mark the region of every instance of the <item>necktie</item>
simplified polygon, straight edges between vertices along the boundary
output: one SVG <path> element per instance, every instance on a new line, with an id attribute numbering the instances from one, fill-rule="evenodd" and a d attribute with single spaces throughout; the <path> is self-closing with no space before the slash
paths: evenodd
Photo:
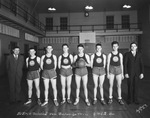
<path id="1" fill-rule="evenodd" d="M 15 59 L 17 60 L 18 59 L 18 55 L 15 55 Z"/>

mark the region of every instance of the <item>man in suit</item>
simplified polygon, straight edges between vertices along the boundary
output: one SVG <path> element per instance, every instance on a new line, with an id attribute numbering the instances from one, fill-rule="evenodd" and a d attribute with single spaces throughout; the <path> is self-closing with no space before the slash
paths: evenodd
<path id="1" fill-rule="evenodd" d="M 124 65 L 125 77 L 127 78 L 128 90 L 128 104 L 131 104 L 133 101 L 135 104 L 139 104 L 138 97 L 139 79 L 143 79 L 144 77 L 144 69 L 141 53 L 137 52 L 137 44 L 134 42 L 133 41 L 130 45 L 130 47 L 131 51 L 130 51 L 125 54 Z"/>
<path id="2" fill-rule="evenodd" d="M 22 56 L 18 53 L 20 53 L 20 48 L 18 47 L 14 47 L 13 50 L 13 54 L 10 54 L 7 59 L 6 65 L 7 69 L 9 82 L 10 94 L 10 103 L 19 102 L 21 101 L 20 97 L 21 85 L 22 73 L 23 73 L 22 71 L 24 63 L 24 59 L 23 56 Z"/>

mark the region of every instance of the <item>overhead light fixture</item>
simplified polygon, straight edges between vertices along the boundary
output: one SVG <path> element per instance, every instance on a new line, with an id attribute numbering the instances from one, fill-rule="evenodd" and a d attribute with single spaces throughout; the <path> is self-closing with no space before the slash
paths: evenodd
<path id="1" fill-rule="evenodd" d="M 85 6 L 85 10 L 93 10 L 93 7 L 91 6 L 87 6 L 89 5 Z"/>
<path id="2" fill-rule="evenodd" d="M 123 4 L 123 8 L 129 9 L 130 7 L 131 9 L 131 5 L 129 5 L 125 4 L 124 6 Z"/>
<path id="3" fill-rule="evenodd" d="M 56 9 L 51 7 L 49 7 L 48 10 L 51 11 L 56 11 Z"/>

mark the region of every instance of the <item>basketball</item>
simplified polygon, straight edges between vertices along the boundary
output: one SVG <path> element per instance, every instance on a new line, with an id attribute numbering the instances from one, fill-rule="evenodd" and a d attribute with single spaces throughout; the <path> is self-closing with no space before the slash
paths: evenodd
<path id="1" fill-rule="evenodd" d="M 80 59 L 77 63 L 77 67 L 85 67 L 86 65 L 85 61 L 82 59 Z"/>

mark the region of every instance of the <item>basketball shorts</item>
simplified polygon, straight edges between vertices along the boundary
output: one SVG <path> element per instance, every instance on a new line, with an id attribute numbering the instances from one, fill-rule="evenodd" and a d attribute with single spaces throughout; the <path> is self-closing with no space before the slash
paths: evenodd
<path id="1" fill-rule="evenodd" d="M 111 74 L 118 75 L 122 73 L 121 66 L 112 66 L 110 65 L 109 71 Z"/>
<path id="2" fill-rule="evenodd" d="M 77 75 L 82 77 L 83 76 L 87 75 L 88 73 L 87 67 L 83 67 L 85 68 L 76 68 L 75 73 Z"/>
<path id="3" fill-rule="evenodd" d="M 40 75 L 38 70 L 34 70 L 36 71 L 28 71 L 27 76 L 27 80 L 33 80 L 41 77 L 40 76 Z"/>
<path id="4" fill-rule="evenodd" d="M 70 68 L 64 69 L 66 68 L 61 68 L 60 71 L 60 75 L 65 76 L 63 77 L 67 77 L 73 75 L 72 69 Z"/>
<path id="5" fill-rule="evenodd" d="M 92 73 L 98 76 L 101 76 L 106 74 L 104 67 L 95 67 L 92 69 Z"/>
<path id="6" fill-rule="evenodd" d="M 52 79 L 57 77 L 57 74 L 55 70 L 53 69 L 49 69 L 51 70 L 43 70 L 42 73 L 42 78 L 45 79 Z"/>

